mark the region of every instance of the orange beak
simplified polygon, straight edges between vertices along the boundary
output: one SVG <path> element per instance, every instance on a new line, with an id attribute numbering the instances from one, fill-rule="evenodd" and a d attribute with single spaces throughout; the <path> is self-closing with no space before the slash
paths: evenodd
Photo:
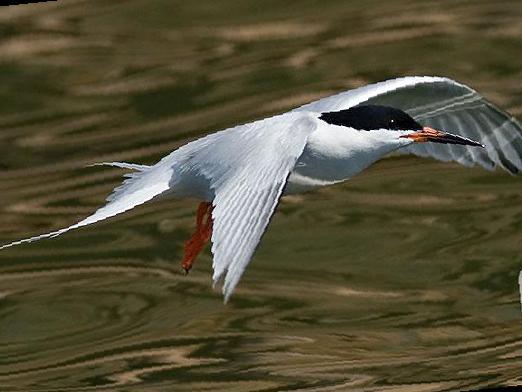
<path id="1" fill-rule="evenodd" d="M 437 130 L 430 127 L 422 127 L 424 128 L 420 131 L 406 135 L 402 135 L 401 138 L 409 138 L 416 142 L 431 142 L 449 144 L 454 144 L 475 146 L 486 147 L 480 143 L 467 138 Z"/>

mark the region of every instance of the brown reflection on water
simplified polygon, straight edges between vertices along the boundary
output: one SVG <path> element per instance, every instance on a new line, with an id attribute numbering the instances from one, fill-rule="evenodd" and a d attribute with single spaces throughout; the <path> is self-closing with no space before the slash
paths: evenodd
<path id="1" fill-rule="evenodd" d="M 284 199 L 232 302 L 225 306 L 219 293 L 211 288 L 210 254 L 204 254 L 188 277 L 178 271 L 183 241 L 192 229 L 195 202 L 162 200 L 103 223 L 52 240 L 0 251 L 0 390 L 43 391 L 101 390 L 152 391 L 193 390 L 262 391 L 285 390 L 445 391 L 521 384 L 522 331 L 517 278 L 521 267 L 522 183 L 519 177 L 407 157 L 387 158 L 347 184 Z M 519 1 L 432 1 L 276 2 L 232 1 L 212 2 L 124 1 L 68 1 L 0 9 L 0 239 L 2 243 L 69 225 L 93 211 L 121 179 L 121 170 L 85 166 L 98 161 L 119 160 L 153 163 L 176 147 L 204 133 L 280 112 L 325 95 L 384 78 L 410 74 L 440 74 L 466 82 L 518 117 L 522 116 L 521 68 L 522 7 Z"/>

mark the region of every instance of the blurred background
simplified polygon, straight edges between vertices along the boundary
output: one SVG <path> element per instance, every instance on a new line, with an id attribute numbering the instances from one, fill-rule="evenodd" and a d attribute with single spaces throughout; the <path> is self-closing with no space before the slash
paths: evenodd
<path id="1" fill-rule="evenodd" d="M 0 251 L 0 391 L 280 391 L 449 391 L 522 384 L 522 328 L 517 280 L 522 264 L 522 178 L 400 155 L 381 162 L 349 182 L 309 194 L 285 198 L 233 298 L 224 306 L 220 292 L 211 288 L 211 261 L 208 249 L 187 277 L 179 273 L 183 242 L 193 230 L 196 200 L 161 201 L 134 209 L 123 216 L 49 240 Z M 522 1 L 440 0 L 268 1 L 67 0 L 42 4 L 0 8 L 0 244 L 70 225 L 94 211 L 121 180 L 121 169 L 84 166 L 95 162 L 116 160 L 151 164 L 175 148 L 206 133 L 281 112 L 320 97 L 379 80 L 407 75 L 441 75 L 465 82 L 520 119 L 522 115 Z"/>

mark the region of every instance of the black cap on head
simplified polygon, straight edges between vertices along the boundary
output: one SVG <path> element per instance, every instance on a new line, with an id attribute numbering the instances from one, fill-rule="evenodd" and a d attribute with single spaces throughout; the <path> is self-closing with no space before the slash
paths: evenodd
<path id="1" fill-rule="evenodd" d="M 359 130 L 365 130 L 367 131 L 379 129 L 398 130 L 421 130 L 423 127 L 410 116 L 402 110 L 392 107 L 376 105 L 362 105 L 339 111 L 322 113 L 319 118 L 330 124 L 350 127 Z"/>

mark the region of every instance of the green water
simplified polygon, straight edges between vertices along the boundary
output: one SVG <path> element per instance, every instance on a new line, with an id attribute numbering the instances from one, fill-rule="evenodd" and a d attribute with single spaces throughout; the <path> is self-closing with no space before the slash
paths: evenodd
<path id="1" fill-rule="evenodd" d="M 408 156 L 383 160 L 352 181 L 309 194 L 284 199 L 232 300 L 225 306 L 219 291 L 211 288 L 211 261 L 208 249 L 187 277 L 179 272 L 183 244 L 193 229 L 196 200 L 164 200 L 137 208 L 124 215 L 55 239 L 0 251 L 0 390 L 4 391 L 449 391 L 522 384 L 522 327 L 517 279 L 522 266 L 522 179 L 499 172 L 492 173 Z M 516 116 L 522 119 L 522 2 L 518 1 L 167 1 L 66 1 L 36 6 L 0 8 L 0 244 L 67 226 L 93 212 L 122 177 L 119 169 L 84 166 L 109 159 L 151 164 L 178 146 L 208 132 L 282 112 L 316 98 L 386 78 L 413 74 L 444 75 L 467 83 Z"/>

